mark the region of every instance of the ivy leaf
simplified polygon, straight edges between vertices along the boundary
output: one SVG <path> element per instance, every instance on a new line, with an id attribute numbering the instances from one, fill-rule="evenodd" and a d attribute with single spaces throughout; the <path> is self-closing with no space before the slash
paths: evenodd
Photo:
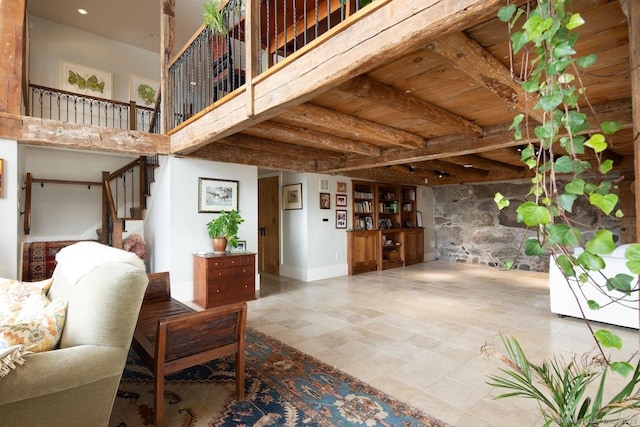
<path id="1" fill-rule="evenodd" d="M 516 10 L 516 5 L 512 4 L 508 6 L 504 6 L 500 8 L 497 15 L 498 17 L 501 21 L 506 23 L 510 21 L 514 14 Z"/>
<path id="2" fill-rule="evenodd" d="M 504 197 L 500 192 L 496 193 L 494 197 L 494 201 L 496 204 L 498 208 L 498 210 L 502 210 L 510 205 L 510 201 L 509 200 L 504 198 Z"/>
<path id="3" fill-rule="evenodd" d="M 625 252 L 625 256 L 627 260 L 626 265 L 632 273 L 636 274 L 640 274 L 640 244 L 634 243 L 629 246 Z"/>
<path id="4" fill-rule="evenodd" d="M 537 204 L 531 201 L 523 203 L 518 207 L 516 211 L 521 217 L 524 222 L 527 226 L 533 226 L 540 225 L 549 224 L 551 220 L 551 216 L 549 211 L 546 207 L 537 205 Z"/>
<path id="5" fill-rule="evenodd" d="M 513 268 L 514 262 L 511 260 L 504 262 L 504 268 L 507 270 L 511 270 Z"/>
<path id="6" fill-rule="evenodd" d="M 570 110 L 567 115 L 562 118 L 562 122 L 569 132 L 573 134 L 577 134 L 587 129 L 588 128 L 587 115 L 574 110 Z"/>
<path id="7" fill-rule="evenodd" d="M 579 13 L 574 13 L 570 18 L 567 24 L 565 25 L 568 30 L 571 30 L 576 28 L 584 24 L 585 22 L 583 18 L 581 17 Z"/>
<path id="8" fill-rule="evenodd" d="M 593 334 L 603 347 L 608 348 L 612 348 L 621 349 L 623 344 L 622 340 L 618 336 L 607 330 L 598 330 Z"/>
<path id="9" fill-rule="evenodd" d="M 590 204 L 599 208 L 608 216 L 613 210 L 618 202 L 619 197 L 615 194 L 609 194 L 603 195 L 599 193 L 594 193 L 589 196 L 589 200 Z"/>
<path id="10" fill-rule="evenodd" d="M 553 19 L 549 18 L 545 19 L 539 14 L 532 14 L 522 27 L 527 32 L 529 39 L 533 42 L 538 46 L 542 43 L 542 37 L 543 33 L 551 27 L 553 23 Z"/>
<path id="11" fill-rule="evenodd" d="M 522 83 L 522 88 L 525 92 L 529 92 L 530 93 L 535 92 L 539 90 L 539 86 L 538 79 L 539 81 L 539 76 L 535 76 L 535 78 L 533 78 Z"/>
<path id="12" fill-rule="evenodd" d="M 588 307 L 592 310 L 598 310 L 600 309 L 600 305 L 595 301 L 593 300 L 589 300 L 587 301 Z"/>
<path id="13" fill-rule="evenodd" d="M 529 41 L 526 34 L 520 31 L 515 33 L 511 36 L 512 46 L 513 44 L 513 50 L 514 54 L 518 53 L 526 44 Z"/>
<path id="14" fill-rule="evenodd" d="M 541 256 L 545 254 L 545 250 L 544 249 L 540 244 L 537 239 L 528 239 L 525 243 L 525 254 L 529 256 Z"/>
<path id="15" fill-rule="evenodd" d="M 630 294 L 632 287 L 632 281 L 635 279 L 631 276 L 623 273 L 618 273 L 614 277 L 608 278 L 607 283 L 607 289 L 611 291 L 612 290 L 616 290 L 624 293 L 628 295 Z"/>
<path id="16" fill-rule="evenodd" d="M 603 259 L 599 256 L 591 253 L 586 250 L 579 255 L 577 260 L 580 265 L 587 270 L 594 271 L 598 271 L 604 268 L 606 264 Z"/>
<path id="17" fill-rule="evenodd" d="M 575 194 L 562 194 L 558 196 L 557 201 L 558 205 L 564 210 L 571 213 L 573 205 L 577 197 Z"/>
<path id="18" fill-rule="evenodd" d="M 577 246 L 582 238 L 582 233 L 577 229 L 572 228 L 565 224 L 555 224 L 547 226 L 547 229 L 549 236 L 548 244 L 552 246 L 558 245 L 569 246 Z"/>
<path id="19" fill-rule="evenodd" d="M 614 214 L 615 217 L 619 219 L 624 217 L 624 212 L 623 214 L 622 210 L 618 209 Z"/>
<path id="20" fill-rule="evenodd" d="M 559 91 L 554 91 L 547 95 L 541 96 L 536 106 L 537 107 L 541 107 L 544 111 L 548 112 L 552 111 L 559 106 L 562 102 L 562 93 Z"/>
<path id="21" fill-rule="evenodd" d="M 606 174 L 612 170 L 613 168 L 613 160 L 609 159 L 605 159 L 601 164 L 599 168 L 601 174 Z"/>
<path id="22" fill-rule="evenodd" d="M 627 377 L 630 373 L 634 371 L 633 367 L 630 363 L 622 361 L 615 361 L 617 362 L 612 362 L 610 365 L 611 370 L 616 373 L 622 376 L 623 377 Z"/>
<path id="23" fill-rule="evenodd" d="M 591 148 L 597 153 L 599 153 L 603 151 L 607 148 L 607 143 L 603 135 L 601 134 L 594 134 L 583 144 Z"/>
<path id="24" fill-rule="evenodd" d="M 622 126 L 621 126 L 620 122 L 616 121 L 605 121 L 601 123 L 600 127 L 603 132 L 604 133 L 610 135 L 615 133 L 620 130 Z"/>
<path id="25" fill-rule="evenodd" d="M 597 55 L 593 54 L 591 54 L 584 57 L 579 57 L 576 61 L 577 66 L 581 68 L 587 68 L 595 64 L 597 60 Z"/>
<path id="26" fill-rule="evenodd" d="M 575 167 L 574 166 L 574 161 L 568 156 L 561 156 L 556 160 L 554 164 L 556 173 L 569 173 L 574 172 Z"/>
<path id="27" fill-rule="evenodd" d="M 571 194 L 580 195 L 584 194 L 585 182 L 582 178 L 576 178 L 571 181 L 565 185 L 565 190 L 566 192 Z"/>
<path id="28" fill-rule="evenodd" d="M 593 254 L 608 254 L 615 249 L 615 244 L 613 239 L 613 235 L 611 231 L 602 229 L 597 231 L 596 232 L 594 237 L 585 244 L 585 250 Z"/>
<path id="29" fill-rule="evenodd" d="M 508 130 L 514 130 L 514 136 L 516 140 L 522 139 L 521 126 L 524 116 L 522 113 L 515 116 Z"/>
<path id="30" fill-rule="evenodd" d="M 566 255 L 560 255 L 556 257 L 556 263 L 561 269 L 563 273 L 566 277 L 575 277 L 576 274 L 573 265 L 569 259 Z"/>

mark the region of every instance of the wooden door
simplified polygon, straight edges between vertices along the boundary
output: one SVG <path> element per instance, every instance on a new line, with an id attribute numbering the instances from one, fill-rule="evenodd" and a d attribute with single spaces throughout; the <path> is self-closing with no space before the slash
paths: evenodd
<path id="1" fill-rule="evenodd" d="M 279 191 L 279 181 L 277 176 L 273 177 L 261 178 L 258 183 L 258 266 L 260 272 L 279 274 L 279 205 L 278 201 Z"/>

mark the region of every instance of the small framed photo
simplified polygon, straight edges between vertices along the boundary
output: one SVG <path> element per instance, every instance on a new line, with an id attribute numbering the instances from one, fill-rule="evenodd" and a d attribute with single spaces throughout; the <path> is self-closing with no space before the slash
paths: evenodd
<path id="1" fill-rule="evenodd" d="M 330 209 L 330 193 L 320 193 L 320 197 L 319 199 L 320 205 L 320 209 Z"/>
<path id="2" fill-rule="evenodd" d="M 336 207 L 346 207 L 347 205 L 347 195 L 345 194 L 336 194 Z"/>
<path id="3" fill-rule="evenodd" d="M 345 182 L 337 182 L 337 192 L 340 193 L 346 193 L 347 189 L 347 183 Z"/>
<path id="4" fill-rule="evenodd" d="M 218 179 L 204 178 L 200 177 L 198 190 L 199 194 L 198 199 L 198 213 L 218 213 L 224 211 L 238 210 L 238 181 Z"/>
<path id="5" fill-rule="evenodd" d="M 297 183 L 283 186 L 283 193 L 282 197 L 284 210 L 289 210 L 302 209 L 302 183 Z"/>
<path id="6" fill-rule="evenodd" d="M 347 211 L 345 210 L 336 210 L 336 223 L 335 227 L 338 229 L 346 229 L 347 227 Z"/>
<path id="7" fill-rule="evenodd" d="M 238 243 L 237 247 L 232 249 L 232 252 L 246 252 L 246 241 L 244 240 L 238 240 L 237 245 Z"/>

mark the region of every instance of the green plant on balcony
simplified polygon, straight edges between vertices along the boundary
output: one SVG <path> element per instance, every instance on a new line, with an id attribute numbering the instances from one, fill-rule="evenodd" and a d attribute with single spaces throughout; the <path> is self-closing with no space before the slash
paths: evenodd
<path id="1" fill-rule="evenodd" d="M 243 1 L 241 0 L 209 0 L 203 4 L 204 13 L 202 14 L 205 26 L 211 30 L 214 35 L 219 36 L 223 36 L 227 34 L 229 30 L 228 15 L 230 8 L 241 8 Z"/>
<path id="2" fill-rule="evenodd" d="M 515 117 L 511 127 L 517 140 L 524 139 L 527 147 L 522 150 L 521 159 L 533 172 L 532 186 L 524 201 L 516 209 L 518 220 L 536 233 L 536 237 L 524 241 L 524 254 L 531 256 L 551 255 L 567 279 L 586 285 L 606 267 L 603 257 L 615 248 L 613 233 L 596 223 L 595 229 L 584 232 L 572 217 L 574 205 L 581 198 L 601 215 L 620 218 L 624 214 L 616 209 L 618 198 L 614 191 L 619 178 L 613 170 L 613 162 L 603 155 L 608 146 L 607 139 L 621 128 L 618 122 L 597 122 L 595 126 L 590 125 L 581 105 L 590 106 L 581 80 L 582 70 L 596 63 L 596 55 L 578 56 L 575 47 L 579 36 L 574 30 L 585 23 L 579 13 L 573 13 L 570 0 L 537 0 L 519 8 L 507 1 L 507 6 L 501 8 L 497 16 L 513 30 L 523 17 L 525 21 L 510 37 L 511 58 L 522 52 L 522 88 L 535 103 L 534 109 L 543 111 L 543 121 L 531 131 L 524 113 Z M 625 424 L 623 412 L 640 409 L 640 396 L 636 389 L 640 381 L 640 363 L 631 364 L 631 360 L 615 361 L 604 349 L 622 349 L 622 340 L 610 330 L 594 330 L 585 317 L 586 324 L 594 340 L 597 354 L 567 359 L 556 357 L 536 364 L 530 361 L 516 339 L 501 335 L 505 354 L 490 344 L 483 347 L 483 353 L 495 357 L 506 365 L 498 375 L 489 375 L 489 385 L 506 390 L 499 398 L 518 396 L 535 400 L 546 425 L 572 426 L 621 425 Z M 621 297 L 638 292 L 637 279 L 625 273 L 607 279 L 608 291 L 617 291 Z M 604 392 L 608 372 L 631 376 L 618 392 L 607 399 Z M 633 244 L 626 250 L 627 266 L 634 275 L 640 274 L 640 244 Z M 509 200 L 497 192 L 494 200 L 500 210 L 510 205 Z M 578 256 L 573 254 L 572 249 L 580 245 L 585 251 Z M 590 310 L 600 308 L 596 301 L 587 301 Z M 576 300 L 583 297 L 575 288 L 570 287 Z M 506 268 L 511 268 L 513 263 L 505 263 Z"/>

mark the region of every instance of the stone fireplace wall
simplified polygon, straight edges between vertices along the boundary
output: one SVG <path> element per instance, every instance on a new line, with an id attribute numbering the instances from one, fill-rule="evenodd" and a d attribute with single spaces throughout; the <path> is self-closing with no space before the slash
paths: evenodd
<path id="1" fill-rule="evenodd" d="M 436 259 L 446 261 L 503 267 L 506 261 L 515 261 L 514 268 L 525 270 L 547 272 L 549 267 L 549 256 L 539 257 L 529 257 L 524 255 L 523 246 L 524 239 L 537 237 L 535 231 L 527 230 L 524 224 L 517 223 L 515 209 L 523 201 L 531 186 L 529 181 L 500 183 L 434 187 L 434 215 L 436 250 Z M 585 202 L 577 203 L 574 207 L 574 218 L 581 224 L 592 226 L 599 221 L 595 211 Z M 497 191 L 511 201 L 510 207 L 500 212 L 494 202 L 494 196 Z M 600 224 L 612 231 L 616 242 L 620 237 L 620 225 L 613 220 Z M 581 230 L 588 235 L 590 227 L 586 227 Z"/>

